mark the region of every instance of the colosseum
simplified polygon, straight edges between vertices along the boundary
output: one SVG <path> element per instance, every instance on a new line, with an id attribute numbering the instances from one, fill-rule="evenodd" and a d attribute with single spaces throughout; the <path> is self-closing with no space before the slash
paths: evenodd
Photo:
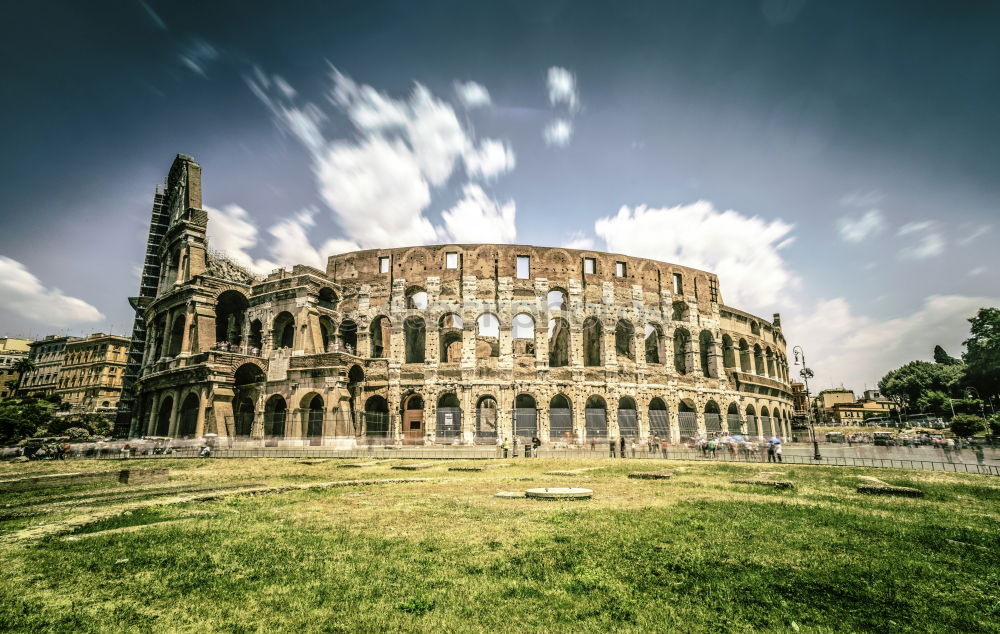
<path id="1" fill-rule="evenodd" d="M 395 444 L 495 444 L 499 438 L 538 436 L 550 448 L 624 437 L 640 440 L 655 437 L 679 442 L 700 435 L 741 433 L 752 437 L 789 434 L 791 405 L 785 342 L 778 313 L 769 321 L 725 305 L 716 275 L 676 264 L 593 251 L 503 244 L 457 244 L 357 251 L 329 257 L 325 271 L 302 265 L 257 277 L 210 248 L 206 236 L 208 215 L 201 205 L 201 168 L 192 158 L 178 154 L 166 182 L 156 191 L 140 294 L 129 299 L 137 312 L 119 420 L 132 436 L 200 437 L 210 433 L 252 446 Z"/>

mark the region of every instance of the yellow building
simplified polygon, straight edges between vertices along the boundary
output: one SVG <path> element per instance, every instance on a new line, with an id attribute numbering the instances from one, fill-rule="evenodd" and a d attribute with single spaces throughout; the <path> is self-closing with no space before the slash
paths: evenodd
<path id="1" fill-rule="evenodd" d="M 831 418 L 834 423 L 844 425 L 862 425 L 866 417 L 885 417 L 889 416 L 891 408 L 891 403 L 883 401 L 858 401 L 860 402 L 846 404 L 842 403 L 838 403 L 833 406 Z"/>
<path id="2" fill-rule="evenodd" d="M 6 398 L 12 396 L 18 381 L 19 375 L 14 369 L 14 365 L 21 359 L 27 358 L 31 340 L 6 337 L 1 337 L 0 342 L 0 398 Z"/>
<path id="3" fill-rule="evenodd" d="M 129 338 L 101 333 L 95 333 L 85 338 L 69 341 L 65 345 L 63 362 L 59 372 L 55 391 L 69 407 L 70 412 L 113 412 L 116 408 L 120 395 L 129 342 Z"/>
<path id="4" fill-rule="evenodd" d="M 30 344 L 29 358 L 34 362 L 35 366 L 24 378 L 21 383 L 19 392 L 23 395 L 34 396 L 45 396 L 54 393 L 58 386 L 58 377 L 64 361 L 66 343 L 74 341 L 79 341 L 79 337 L 48 335 L 44 339 L 36 341 Z"/>

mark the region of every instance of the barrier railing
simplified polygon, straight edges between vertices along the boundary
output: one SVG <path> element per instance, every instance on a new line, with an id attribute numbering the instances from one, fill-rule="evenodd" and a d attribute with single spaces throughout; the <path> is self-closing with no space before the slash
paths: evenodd
<path id="1" fill-rule="evenodd" d="M 489 448 L 478 446 L 426 448 L 372 445 L 349 450 L 318 447 L 212 448 L 210 458 L 274 458 L 417 459 L 487 459 L 502 458 L 502 448 Z M 1000 476 L 1000 465 L 989 465 L 977 462 L 923 460 L 910 458 L 826 457 L 818 462 L 808 455 L 783 453 L 780 463 L 802 465 L 875 468 L 888 468 L 966 473 Z M 671 447 L 664 451 L 642 443 L 633 454 L 630 444 L 626 450 L 624 458 L 700 461 L 762 463 L 769 461 L 765 449 L 755 453 L 742 451 L 735 453 L 721 449 L 715 452 Z M 169 453 L 133 453 L 127 458 L 121 450 L 109 448 L 90 452 L 78 452 L 66 455 L 66 459 L 135 460 L 149 460 L 199 457 L 200 447 L 171 448 Z M 537 458 L 610 458 L 607 444 L 597 443 L 595 451 L 588 448 L 540 449 Z M 517 454 L 508 453 L 508 458 L 531 459 L 523 457 L 523 445 L 518 445 Z"/>

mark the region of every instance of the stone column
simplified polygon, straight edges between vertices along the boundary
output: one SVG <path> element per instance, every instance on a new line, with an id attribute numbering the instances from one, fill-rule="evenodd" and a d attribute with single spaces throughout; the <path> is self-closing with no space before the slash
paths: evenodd
<path id="1" fill-rule="evenodd" d="M 149 416 L 146 427 L 146 435 L 155 435 L 156 431 L 156 426 L 161 398 L 161 393 L 156 392 L 153 396 L 151 403 L 151 409 L 149 413 Z"/>
<path id="2" fill-rule="evenodd" d="M 205 424 L 208 394 L 208 390 L 206 387 L 202 387 L 200 391 L 199 404 L 196 424 L 195 437 L 202 437 L 205 433 Z"/>
<path id="3" fill-rule="evenodd" d="M 179 396 L 179 392 L 173 393 L 174 399 L 172 405 L 168 430 L 168 436 L 172 437 L 176 437 L 177 433 L 178 417 L 179 411 L 181 406 L 181 402 Z"/>

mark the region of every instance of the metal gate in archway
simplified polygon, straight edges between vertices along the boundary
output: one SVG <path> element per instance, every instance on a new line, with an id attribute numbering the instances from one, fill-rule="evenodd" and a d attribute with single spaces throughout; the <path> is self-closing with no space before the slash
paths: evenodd
<path id="1" fill-rule="evenodd" d="M 606 439 L 608 435 L 607 414 L 605 409 L 595 408 L 585 408 L 585 424 L 586 436 L 588 441 Z"/>
<path id="2" fill-rule="evenodd" d="M 461 439 L 462 412 L 461 408 L 455 407 L 437 407 L 436 418 L 437 423 L 435 435 L 436 439 L 440 441 L 453 441 Z"/>
<path id="3" fill-rule="evenodd" d="M 475 444 L 495 444 L 497 436 L 497 414 L 498 410 L 494 407 L 479 407 L 477 411 L 476 428 L 474 438 Z"/>
<path id="4" fill-rule="evenodd" d="M 633 409 L 623 409 L 619 408 L 617 412 L 617 419 L 620 437 L 631 438 L 638 438 L 639 434 L 637 411 Z"/>
<path id="5" fill-rule="evenodd" d="M 530 441 L 538 434 L 537 423 L 537 410 L 534 408 L 514 408 L 513 413 L 513 435 L 523 441 Z"/>
<path id="6" fill-rule="evenodd" d="M 694 437 L 698 436 L 697 414 L 694 412 L 678 412 L 678 423 L 681 440 L 682 442 Z"/>
<path id="7" fill-rule="evenodd" d="M 662 439 L 669 439 L 670 435 L 669 422 L 669 413 L 665 410 L 648 410 L 649 422 L 649 435 L 655 437 Z"/>
<path id="8" fill-rule="evenodd" d="M 549 408 L 549 439 L 553 442 L 557 442 L 574 443 L 574 438 L 573 429 L 572 410 L 568 408 Z"/>

